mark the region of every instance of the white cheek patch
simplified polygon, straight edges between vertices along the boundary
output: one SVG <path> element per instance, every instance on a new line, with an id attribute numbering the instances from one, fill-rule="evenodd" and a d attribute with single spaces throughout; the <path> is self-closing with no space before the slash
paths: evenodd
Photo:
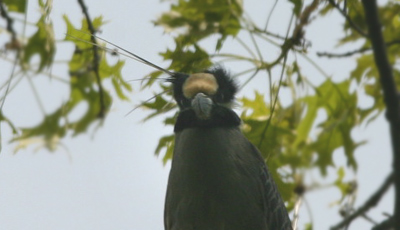
<path id="1" fill-rule="evenodd" d="M 217 92 L 218 88 L 218 84 L 215 78 L 212 74 L 206 73 L 196 73 L 190 75 L 183 85 L 183 93 L 186 98 L 190 99 L 192 98 L 199 93 L 203 93 L 209 96 L 213 95 Z"/>

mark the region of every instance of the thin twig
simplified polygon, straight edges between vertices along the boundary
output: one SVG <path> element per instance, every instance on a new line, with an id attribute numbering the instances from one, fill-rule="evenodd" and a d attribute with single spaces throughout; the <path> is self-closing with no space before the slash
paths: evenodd
<path id="1" fill-rule="evenodd" d="M 269 118 L 265 127 L 262 132 L 260 140 L 257 146 L 259 147 L 257 148 L 261 148 L 261 145 L 265 137 L 267 131 L 271 123 L 273 115 L 275 111 L 276 105 L 277 107 L 279 93 L 282 83 L 287 60 L 288 54 L 287 52 L 284 56 L 283 60 L 282 69 L 278 85 L 276 94 L 274 100 L 271 104 L 271 110 Z"/>
<path id="2" fill-rule="evenodd" d="M 293 230 L 297 230 L 297 226 L 299 218 L 299 211 L 303 201 L 303 196 L 299 196 L 296 201 L 295 204 L 292 223 L 292 228 Z"/>
<path id="3" fill-rule="evenodd" d="M 362 214 L 361 217 L 362 217 L 367 221 L 375 225 L 379 224 L 373 219 L 366 214 Z"/>
<path id="4" fill-rule="evenodd" d="M 243 30 L 248 30 L 249 32 L 254 33 L 259 36 L 263 38 L 264 39 L 265 39 L 264 35 L 267 35 L 274 38 L 281 40 L 285 40 L 285 37 L 278 34 L 267 31 L 264 31 L 260 29 L 255 26 L 251 29 L 246 29 L 246 28 Z"/>
<path id="5" fill-rule="evenodd" d="M 272 98 L 272 86 L 271 77 L 270 80 L 270 93 L 271 99 L 270 97 L 271 102 L 270 115 L 264 128 L 262 132 L 261 137 L 257 145 L 258 148 L 261 148 L 261 145 L 265 137 L 267 131 L 271 123 L 278 99 L 279 92 L 282 82 L 288 54 L 289 50 L 293 47 L 293 43 L 289 41 L 288 37 L 290 32 L 292 23 L 294 18 L 294 13 L 292 13 L 288 28 L 286 32 L 286 38 L 284 43 L 282 46 L 282 51 L 280 57 L 279 57 L 269 66 L 272 66 L 279 63 L 283 57 L 283 61 L 281 73 L 277 90 L 275 98 Z M 268 73 L 270 68 L 266 68 Z"/>
<path id="6" fill-rule="evenodd" d="M 3 1 L 1 0 L 0 1 L 0 15 L 6 20 L 7 24 L 6 28 L 11 34 L 11 45 L 15 43 L 16 44 L 17 44 L 16 33 L 13 27 L 13 20 L 8 14 L 8 13 L 4 7 Z M 5 104 L 6 98 L 8 94 L 10 89 L 11 83 L 15 75 L 15 71 L 19 60 L 19 52 L 16 52 L 14 61 L 13 65 L 8 82 L 7 87 L 1 102 L 0 108 L 0 112 L 2 113 L 4 104 Z M 0 130 L 0 153 L 2 149 L 2 139 L 1 128 Z"/>
<path id="7" fill-rule="evenodd" d="M 314 1 L 307 6 L 306 6 L 298 18 L 298 22 L 296 23 L 295 28 L 294 28 L 290 39 L 285 39 L 284 43 L 281 47 L 282 51 L 280 56 L 274 61 L 270 63 L 268 63 L 268 68 L 270 68 L 274 66 L 279 63 L 284 57 L 286 58 L 288 52 L 293 49 L 301 43 L 301 40 L 303 40 L 304 28 L 305 27 L 309 24 L 310 20 L 309 20 L 312 13 L 312 12 L 316 10 L 319 3 L 319 0 L 312 0 Z M 286 38 L 288 38 L 288 34 L 287 32 Z M 292 17 L 293 19 L 293 15 L 292 13 Z M 292 18 L 290 21 L 292 22 Z"/>
<path id="8" fill-rule="evenodd" d="M 329 74 L 324 71 L 323 68 L 322 68 L 314 61 L 308 56 L 303 53 L 299 53 L 299 55 L 303 57 L 306 60 L 321 74 L 326 78 L 330 78 Z M 311 82 L 308 82 L 308 83 L 312 85 Z M 315 88 L 314 86 L 313 88 Z"/>
<path id="9" fill-rule="evenodd" d="M 325 52 L 317 52 L 317 56 L 322 57 L 333 58 L 337 58 L 348 57 L 357 54 L 366 52 L 372 50 L 372 47 L 366 47 L 362 48 L 344 53 L 341 54 L 337 54 Z M 389 42 L 385 43 L 386 47 L 389 47 L 393 45 L 400 44 L 400 40 L 396 40 Z"/>
<path id="10" fill-rule="evenodd" d="M 251 63 L 255 63 L 258 66 L 262 65 L 264 63 L 262 63 L 257 59 L 255 59 L 238 55 L 234 54 L 224 53 L 218 53 L 216 54 L 211 54 L 210 57 L 215 58 L 213 57 L 226 58 L 232 58 L 232 60 L 240 60 L 247 61 Z"/>
<path id="11" fill-rule="evenodd" d="M 19 60 L 19 52 L 17 52 L 16 55 L 15 60 L 13 64 L 12 71 L 11 71 L 7 86 L 4 96 L 3 95 L 0 107 L 0 112 L 2 115 L 3 111 L 3 107 L 5 103 L 6 99 L 7 96 L 10 90 L 11 83 L 15 75 L 15 71 L 17 66 L 17 64 Z M 1 154 L 2 146 L 2 136 L 1 129 L 0 130 L 0 152 Z M 1 125 L 1 121 L 0 124 Z M 1 128 L 1 126 L 0 127 Z"/>
<path id="12" fill-rule="evenodd" d="M 305 197 L 302 198 L 304 198 L 304 202 L 308 215 L 310 219 L 309 223 L 312 225 L 314 225 L 314 223 L 312 209 L 310 206 L 310 205 Z"/>
<path id="13" fill-rule="evenodd" d="M 173 75 L 173 72 L 171 72 L 139 56 L 134 53 L 127 50 L 118 45 L 100 37 L 92 34 L 93 37 L 100 40 L 105 42 L 110 45 L 114 46 L 117 49 L 111 49 L 104 47 L 97 45 L 99 44 L 94 44 L 97 46 L 108 51 L 111 51 L 111 54 L 120 54 L 130 58 L 147 65 L 159 70 L 171 76 Z M 71 35 L 67 35 L 74 38 L 79 40 L 79 38 L 77 38 Z M 80 31 L 80 32 L 85 33 L 84 31 Z"/>
<path id="14" fill-rule="evenodd" d="M 340 12 L 345 18 L 351 27 L 362 36 L 365 37 L 369 36 L 366 33 L 356 25 L 348 15 L 346 11 L 345 7 L 344 5 L 344 9 L 341 9 L 339 5 L 334 2 L 336 1 L 332 0 L 328 0 L 330 4 Z"/>
<path id="15" fill-rule="evenodd" d="M 245 48 L 248 53 L 252 56 L 252 58 L 256 59 L 256 55 L 254 54 L 250 48 L 251 47 L 248 47 L 246 43 L 238 37 L 236 39 L 239 43 L 239 44 L 243 46 L 243 48 Z"/>
<path id="16" fill-rule="evenodd" d="M 255 77 L 259 71 L 259 68 L 256 68 L 253 74 L 240 86 L 239 90 L 241 90 Z"/>
<path id="17" fill-rule="evenodd" d="M 32 80 L 32 76 L 26 75 L 24 75 L 27 79 L 30 86 L 32 90 L 34 97 L 36 100 L 38 104 L 39 108 L 44 116 L 45 114 L 46 116 L 46 112 L 38 91 L 35 86 Z"/>
<path id="18" fill-rule="evenodd" d="M 272 7 L 268 14 L 268 15 L 264 29 L 264 31 L 268 31 L 267 30 L 269 23 L 270 20 L 272 16 L 272 12 L 273 13 L 278 1 L 279 0 L 275 0 L 275 2 Z"/>
<path id="19" fill-rule="evenodd" d="M 367 48 L 362 48 L 355 50 L 340 54 L 331 53 L 325 52 L 317 52 L 317 56 L 321 57 L 334 58 L 339 58 L 348 57 L 357 54 L 366 53 L 364 52 L 371 51 L 372 49 L 372 47 L 365 47 Z"/>
<path id="20" fill-rule="evenodd" d="M 93 25 L 90 17 L 88 11 L 88 9 L 83 1 L 84 0 L 78 0 L 78 2 L 85 16 L 88 26 L 88 30 L 90 31 L 91 35 L 91 40 L 93 44 L 97 44 L 92 46 L 93 52 L 93 70 L 95 74 L 97 83 L 99 90 L 100 111 L 99 112 L 98 117 L 103 118 L 104 118 L 106 111 L 106 107 L 104 97 L 104 92 L 99 72 L 100 55 L 99 54 L 97 42 L 95 36 L 96 32 L 97 32 Z"/>
<path id="21" fill-rule="evenodd" d="M 385 193 L 393 182 L 394 180 L 394 173 L 391 173 L 385 180 L 384 182 L 379 188 L 366 202 L 353 213 L 348 216 L 339 223 L 335 225 L 330 228 L 332 230 L 338 230 L 350 224 L 353 220 L 359 216 L 364 214 L 371 208 L 377 205 L 380 200 Z"/>
<path id="22" fill-rule="evenodd" d="M 258 45 L 254 37 L 254 34 L 249 32 L 249 35 L 251 39 L 255 49 L 256 49 L 259 59 L 262 62 L 264 62 L 262 54 Z"/>
<path id="23" fill-rule="evenodd" d="M 155 95 L 148 99 L 136 106 L 131 110 L 127 113 L 126 113 L 124 117 L 126 117 L 134 111 L 150 101 L 157 98 L 159 96 L 163 95 L 163 94 L 171 92 L 171 90 L 166 90 L 168 91 L 163 91 L 159 93 L 155 94 Z"/>

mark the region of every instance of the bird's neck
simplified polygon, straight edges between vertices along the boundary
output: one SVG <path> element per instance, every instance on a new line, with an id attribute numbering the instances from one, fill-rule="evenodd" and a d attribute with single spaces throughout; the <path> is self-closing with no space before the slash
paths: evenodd
<path id="1" fill-rule="evenodd" d="M 206 128 L 229 127 L 237 127 L 240 125 L 241 121 L 237 114 L 232 110 L 228 108 L 221 106 L 215 106 L 212 111 L 211 119 L 204 120 L 197 118 L 197 117 L 194 111 L 190 109 L 186 110 L 180 111 L 179 115 L 178 115 L 174 130 L 176 132 L 178 132 L 188 128 Z"/>

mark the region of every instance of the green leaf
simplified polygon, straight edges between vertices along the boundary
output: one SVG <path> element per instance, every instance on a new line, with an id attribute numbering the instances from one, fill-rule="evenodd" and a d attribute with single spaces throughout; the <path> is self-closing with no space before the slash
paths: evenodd
<path id="1" fill-rule="evenodd" d="M 159 143 L 155 151 L 155 154 L 158 156 L 164 148 L 166 150 L 165 154 L 163 158 L 163 163 L 166 164 L 168 160 L 171 160 L 173 155 L 174 143 L 174 141 L 175 135 L 170 135 L 166 136 L 162 136 L 164 137 L 160 138 Z"/>
<path id="2" fill-rule="evenodd" d="M 99 67 L 99 74 L 101 78 L 101 79 L 105 79 L 110 78 L 115 91 L 120 99 L 129 101 L 129 100 L 128 96 L 124 93 L 124 90 L 131 92 L 132 88 L 130 84 L 129 84 L 122 78 L 121 71 L 124 65 L 124 61 L 119 61 L 113 65 L 109 65 L 107 62 L 106 57 L 102 58 Z"/>
<path id="3" fill-rule="evenodd" d="M 42 122 L 36 126 L 31 128 L 21 128 L 22 133 L 17 137 L 11 140 L 14 141 L 18 141 L 18 144 L 15 150 L 16 152 L 20 149 L 25 148 L 29 144 L 38 142 L 40 138 L 44 144 L 50 151 L 54 151 L 59 143 L 60 139 L 65 136 L 67 128 L 67 124 L 60 125 L 60 120 L 65 117 L 65 113 L 64 106 L 51 114 L 47 115 L 43 118 Z"/>
<path id="4" fill-rule="evenodd" d="M 163 73 L 162 71 L 156 70 L 158 71 L 154 71 L 149 74 L 147 75 L 149 76 L 144 77 L 143 80 L 144 84 L 141 87 L 142 90 L 149 87 L 155 83 L 153 82 L 156 82 Z"/>
<path id="5" fill-rule="evenodd" d="M 374 58 L 372 54 L 369 54 L 365 55 L 360 56 L 362 57 L 357 58 L 357 63 L 356 67 L 350 74 L 351 78 L 356 79 L 358 83 L 360 83 L 363 77 L 370 78 L 374 78 L 378 76 L 378 72 L 376 70 L 374 62 Z"/>
<path id="6" fill-rule="evenodd" d="M 330 131 L 332 132 L 324 132 L 320 134 L 315 142 L 312 146 L 315 151 L 317 152 L 318 156 L 318 158 L 316 162 L 316 165 L 320 168 L 322 175 L 326 175 L 328 166 L 334 166 L 333 161 L 333 153 L 337 148 L 341 147 L 341 137 L 339 133 L 335 130 Z"/>
<path id="7" fill-rule="evenodd" d="M 350 93 L 350 80 L 346 80 L 340 83 L 334 83 L 329 79 L 316 89 L 318 101 L 318 106 L 322 108 L 326 111 L 328 119 L 320 123 L 319 126 L 322 130 L 317 139 L 312 145 L 318 154 L 318 158 L 316 163 L 319 167 L 323 175 L 326 175 L 326 167 L 333 165 L 332 156 L 333 152 L 343 145 L 348 162 L 348 165 L 355 169 L 357 168 L 357 164 L 354 158 L 354 152 L 357 146 L 363 142 L 355 143 L 351 136 L 352 129 L 358 124 L 359 120 L 357 105 L 357 97 L 356 93 Z M 308 99 L 312 101 L 316 99 Z"/>
<path id="8" fill-rule="evenodd" d="M 13 134 L 15 135 L 18 134 L 18 128 L 12 123 L 10 119 L 9 119 L 5 116 L 4 115 L 2 110 L 0 110 L 0 121 L 7 123 L 11 129 Z"/>
<path id="9" fill-rule="evenodd" d="M 154 99 L 152 102 L 148 102 L 142 103 L 142 107 L 149 109 L 151 109 L 153 112 L 147 116 L 146 117 L 144 120 L 145 121 L 154 117 L 165 113 L 172 110 L 172 109 L 176 108 L 175 104 L 168 101 L 161 95 L 156 95 Z"/>
<path id="10" fill-rule="evenodd" d="M 294 135 L 290 127 L 290 122 L 286 121 L 290 117 L 286 115 L 293 112 L 293 108 L 284 109 L 279 106 L 279 102 L 275 110 L 276 112 L 271 118 L 269 106 L 264 101 L 264 96 L 256 91 L 254 99 L 243 98 L 241 101 L 243 102 L 244 110 L 242 116 L 243 124 L 243 132 L 250 142 L 257 146 L 268 165 L 269 170 L 273 177 L 284 200 L 289 202 L 288 208 L 293 207 L 292 201 L 294 197 L 293 191 L 295 184 L 288 179 L 290 175 L 278 173 L 278 170 L 282 167 L 289 164 L 299 164 L 300 157 L 296 156 L 289 157 L 283 153 L 284 147 L 294 139 Z"/>
<path id="11" fill-rule="evenodd" d="M 313 224 L 311 223 L 306 223 L 304 227 L 304 230 L 313 230 Z"/>
<path id="12" fill-rule="evenodd" d="M 94 71 L 94 51 L 91 42 L 86 20 L 82 20 L 82 26 L 81 30 L 77 30 L 70 22 L 67 16 L 63 16 L 67 26 L 67 36 L 65 40 L 73 42 L 76 48 L 68 64 L 70 76 L 70 96 L 66 102 L 52 114 L 45 116 L 41 124 L 36 126 L 22 129 L 22 134 L 17 138 L 12 141 L 18 141 L 17 149 L 23 148 L 35 138 L 41 138 L 44 145 L 51 151 L 55 150 L 59 140 L 64 137 L 67 131 L 72 131 L 73 136 L 87 131 L 90 126 L 100 119 L 100 114 L 111 107 L 112 99 L 108 91 L 105 88 L 101 93 L 98 89 L 98 83 L 96 75 Z M 111 79 L 112 86 L 119 98 L 123 100 L 128 100 L 126 91 L 130 92 L 132 88 L 122 77 L 121 72 L 124 62 L 120 60 L 113 65 L 108 63 L 103 51 L 99 48 L 99 68 L 98 72 L 101 82 L 107 79 Z M 45 40 L 54 38 L 44 31 L 50 26 L 44 23 L 44 18 L 42 17 L 38 24 L 39 31 L 30 39 L 26 48 L 23 61 L 27 64 L 31 57 L 37 53 L 41 55 L 41 63 L 38 71 L 41 71 L 44 67 L 52 65 L 52 57 L 55 49 L 51 49 L 48 54 L 47 47 L 43 47 L 43 43 L 51 41 Z M 70 114 L 76 107 L 83 103 L 88 105 L 82 116 L 77 118 L 73 123 L 68 120 Z M 102 17 L 98 17 L 93 20 L 93 25 L 97 28 L 103 24 Z M 41 1 L 41 6 L 44 7 L 48 4 Z M 102 120 L 97 124 L 102 125 Z"/>
<path id="13" fill-rule="evenodd" d="M 303 143 L 308 139 L 310 131 L 313 125 L 317 115 L 318 107 L 318 99 L 315 97 L 308 97 L 310 98 L 305 98 L 304 100 L 307 106 L 307 111 L 305 116 L 303 117 L 296 130 L 296 138 L 293 144 L 295 149 L 299 144 Z"/>
<path id="14" fill-rule="evenodd" d="M 37 72 L 41 72 L 44 67 L 49 67 L 53 62 L 55 51 L 55 41 L 53 27 L 51 22 L 47 22 L 46 17 L 42 16 L 37 23 L 37 32 L 33 36 L 29 38 L 27 45 L 24 48 L 22 62 L 23 65 L 30 65 L 30 61 L 33 56 L 39 55 L 40 59 L 40 63 Z"/>
<path id="15" fill-rule="evenodd" d="M 74 136 L 87 131 L 87 130 L 89 126 L 100 118 L 99 115 L 101 110 L 100 101 L 100 97 L 99 92 L 95 90 L 92 88 L 93 89 L 89 89 L 89 91 L 82 94 L 83 98 L 83 100 L 87 102 L 88 106 L 88 108 L 85 113 L 77 122 L 71 123 L 71 130 L 72 128 L 74 132 L 73 134 Z M 109 107 L 110 108 L 112 103 L 112 99 L 109 94 L 105 91 L 103 91 L 103 95 L 104 99 L 105 107 L 108 112 Z"/>
<path id="16" fill-rule="evenodd" d="M 301 0 L 289 0 L 289 2 L 291 2 L 294 6 L 293 11 L 297 17 L 298 16 L 300 15 L 303 4 L 303 1 Z"/>
<path id="17" fill-rule="evenodd" d="M 176 41 L 183 47 L 196 44 L 199 41 L 213 34 L 220 34 L 221 36 L 217 42 L 216 49 L 220 49 L 224 40 L 229 36 L 236 36 L 241 27 L 240 22 L 240 18 L 243 12 L 241 1 L 235 0 L 231 1 L 225 0 L 197 1 L 193 0 L 187 1 L 181 0 L 176 4 L 172 4 L 170 11 L 163 14 L 159 19 L 155 21 L 155 25 L 162 26 L 167 32 L 180 30 L 181 32 Z"/>
<path id="18" fill-rule="evenodd" d="M 184 50 L 182 46 L 177 47 L 173 50 L 168 50 L 160 55 L 165 59 L 163 60 L 172 60 L 169 68 L 177 72 L 191 73 L 195 72 L 199 72 L 210 67 L 212 63 L 209 56 L 207 52 L 205 52 L 200 46 L 194 45 L 194 51 L 190 50 Z"/>
<path id="19" fill-rule="evenodd" d="M 26 9 L 27 1 L 25 0 L 5 0 L 1 1 L 7 6 L 9 12 L 10 11 L 21 13 L 25 13 Z"/>
<path id="20" fill-rule="evenodd" d="M 264 116 L 265 119 L 268 113 L 270 113 L 269 107 L 267 105 L 264 101 L 264 95 L 259 93 L 255 90 L 255 98 L 253 99 L 249 99 L 245 97 L 241 99 L 242 104 L 243 102 L 244 113 L 242 116 L 246 119 L 251 118 L 255 119 L 259 119 Z M 245 115 L 249 110 L 251 110 L 251 114 L 249 116 Z"/>

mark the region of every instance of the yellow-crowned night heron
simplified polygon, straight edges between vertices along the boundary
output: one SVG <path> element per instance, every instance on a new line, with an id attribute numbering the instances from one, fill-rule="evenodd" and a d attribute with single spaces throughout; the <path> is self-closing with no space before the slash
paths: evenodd
<path id="1" fill-rule="evenodd" d="M 175 126 L 175 149 L 168 184 L 165 205 L 164 222 L 166 230 L 288 230 L 292 228 L 289 217 L 281 197 L 264 161 L 259 152 L 244 136 L 239 129 L 241 121 L 231 107 L 237 88 L 236 84 L 228 74 L 219 66 L 203 73 L 191 74 L 172 73 L 170 80 L 173 85 L 174 97 L 180 109 Z"/>

